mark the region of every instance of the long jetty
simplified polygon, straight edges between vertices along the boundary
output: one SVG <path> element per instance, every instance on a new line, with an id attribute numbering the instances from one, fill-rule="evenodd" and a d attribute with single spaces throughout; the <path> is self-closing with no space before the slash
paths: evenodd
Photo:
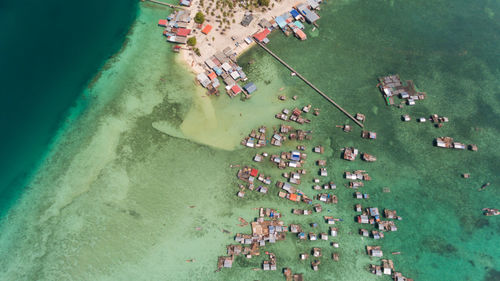
<path id="1" fill-rule="evenodd" d="M 295 70 L 283 60 L 275 54 L 260 42 L 259 43 L 256 39 L 255 42 L 271 55 L 277 60 L 291 71 L 319 94 L 328 101 L 332 104 L 343 113 L 352 120 L 358 125 L 363 128 L 365 126 L 364 125 L 344 109 L 333 100 L 316 87 L 315 85 L 308 81 L 308 80 Z"/>
<path id="2" fill-rule="evenodd" d="M 155 3 L 161 5 L 167 6 L 171 8 L 184 9 L 184 7 L 171 4 L 155 0 L 141 0 L 142 2 L 146 2 L 144 1 Z"/>

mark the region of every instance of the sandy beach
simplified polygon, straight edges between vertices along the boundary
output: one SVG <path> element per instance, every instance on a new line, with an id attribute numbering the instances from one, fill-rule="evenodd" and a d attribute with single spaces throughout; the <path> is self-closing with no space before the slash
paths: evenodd
<path id="1" fill-rule="evenodd" d="M 247 44 L 244 39 L 263 29 L 258 24 L 261 19 L 270 20 L 292 9 L 292 7 L 302 2 L 295 0 L 283 0 L 278 2 L 274 2 L 274 7 L 268 7 L 264 13 L 262 10 L 255 10 L 252 12 L 253 16 L 252 22 L 246 27 L 241 25 L 241 21 L 248 10 L 236 6 L 233 18 L 236 22 L 231 24 L 229 29 L 226 29 L 222 35 L 220 29 L 220 22 L 216 21 L 216 16 L 205 15 L 205 21 L 202 26 L 209 24 L 213 27 L 210 33 L 206 35 L 202 33 L 195 22 L 191 21 L 188 28 L 192 29 L 192 36 L 196 36 L 197 40 L 196 47 L 200 50 L 201 56 L 197 56 L 192 50 L 185 48 L 181 51 L 183 59 L 192 69 L 196 73 L 202 73 L 204 70 L 203 66 L 205 61 L 217 52 L 229 47 L 235 51 L 239 55 L 256 43 Z M 185 10 L 190 13 L 193 19 L 197 12 L 201 10 L 200 0 L 194 0 L 191 6 Z"/>

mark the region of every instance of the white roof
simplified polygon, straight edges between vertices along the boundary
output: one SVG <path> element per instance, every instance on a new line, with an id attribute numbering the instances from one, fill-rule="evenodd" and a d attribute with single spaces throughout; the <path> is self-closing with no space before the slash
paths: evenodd
<path id="1" fill-rule="evenodd" d="M 224 71 L 229 71 L 231 68 L 231 66 L 226 62 L 224 63 L 223 63 L 221 67 L 222 67 L 222 69 L 226 70 Z"/>
<path id="2" fill-rule="evenodd" d="M 216 67 L 216 64 L 214 63 L 212 59 L 209 59 L 205 61 L 205 63 L 209 68 L 214 69 L 212 68 Z"/>
<path id="3" fill-rule="evenodd" d="M 237 79 L 240 77 L 240 73 L 239 75 L 238 71 L 232 71 L 234 72 L 230 72 L 232 73 L 230 74 L 232 78 L 236 80 Z"/>

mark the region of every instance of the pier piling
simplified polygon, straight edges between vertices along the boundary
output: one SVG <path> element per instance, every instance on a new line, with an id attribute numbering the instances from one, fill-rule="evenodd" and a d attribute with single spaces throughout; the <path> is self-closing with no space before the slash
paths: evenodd
<path id="1" fill-rule="evenodd" d="M 296 71 L 283 60 L 275 54 L 260 42 L 259 43 L 256 39 L 255 42 L 271 55 L 277 60 L 291 71 L 295 73 L 297 77 L 298 77 L 324 98 L 332 104 L 343 113 L 352 120 L 359 126 L 363 129 L 364 125 L 344 109 L 333 100 L 316 87 L 315 85 L 310 82 L 304 77 L 299 73 Z"/>

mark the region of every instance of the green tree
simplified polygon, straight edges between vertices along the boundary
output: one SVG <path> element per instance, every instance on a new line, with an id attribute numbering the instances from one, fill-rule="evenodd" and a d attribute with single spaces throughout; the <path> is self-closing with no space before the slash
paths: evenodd
<path id="1" fill-rule="evenodd" d="M 260 6 L 269 6 L 270 0 L 259 0 L 257 1 Z"/>
<path id="2" fill-rule="evenodd" d="M 196 13 L 194 20 L 196 23 L 201 24 L 205 21 L 205 17 L 204 14 L 200 11 Z"/>
<path id="3" fill-rule="evenodd" d="M 195 46 L 197 42 L 196 41 L 196 37 L 190 37 L 189 39 L 188 37 L 187 44 L 190 46 Z"/>

